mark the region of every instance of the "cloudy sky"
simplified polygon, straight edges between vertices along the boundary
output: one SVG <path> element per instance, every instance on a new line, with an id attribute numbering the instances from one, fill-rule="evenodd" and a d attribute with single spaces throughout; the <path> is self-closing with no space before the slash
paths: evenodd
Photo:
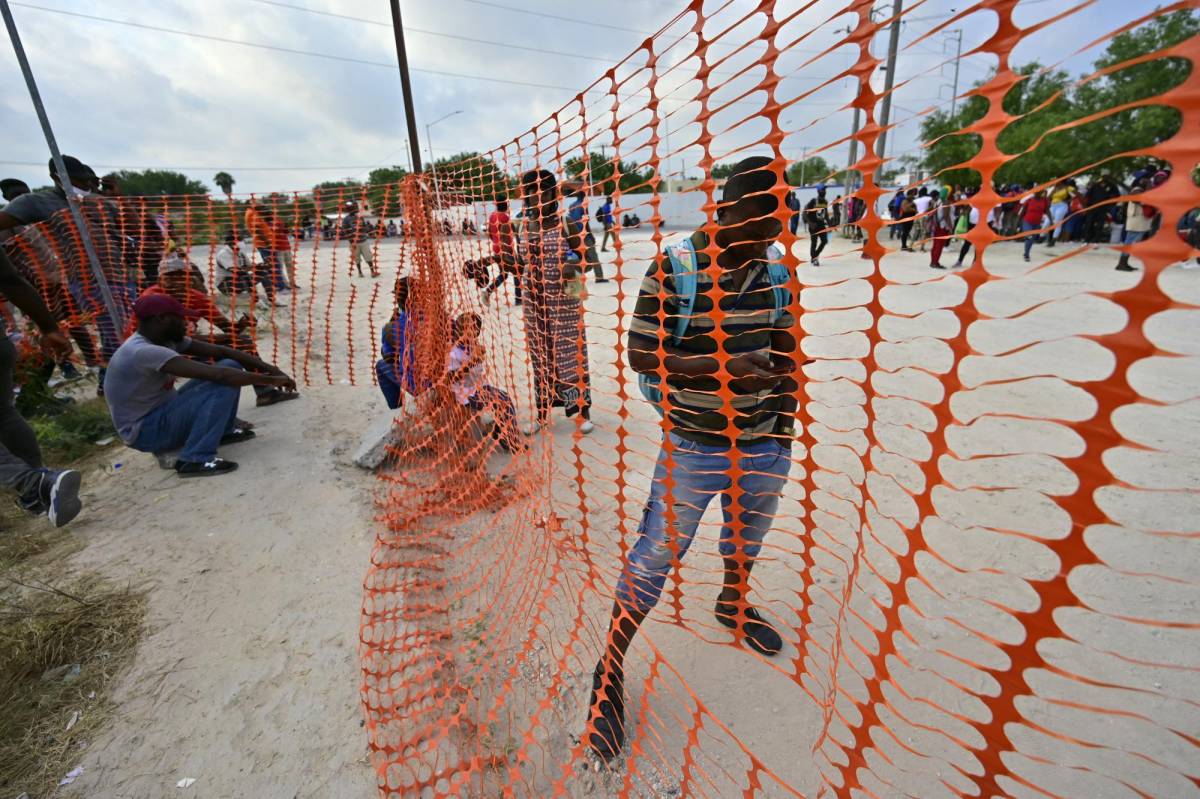
<path id="1" fill-rule="evenodd" d="M 178 169 L 210 185 L 215 170 L 232 172 L 239 192 L 306 189 L 325 179 L 360 177 L 378 165 L 407 164 L 406 135 L 387 0 L 22 0 L 11 4 L 61 148 L 103 170 L 158 167 Z M 670 139 L 670 172 L 696 174 L 701 150 L 686 145 L 698 136 L 695 40 L 683 0 L 604 0 L 592 3 L 539 0 L 403 0 L 421 150 L 428 157 L 424 124 L 455 111 L 432 129 L 435 156 L 499 147 L 535 127 L 671 21 L 671 36 L 658 39 L 652 91 L 644 51 L 616 71 L 621 88 L 592 90 L 585 98 L 586 115 L 560 114 L 563 130 L 578 130 L 585 119 L 594 144 L 611 143 L 616 128 L 625 157 L 649 157 L 646 105 L 653 91 L 663 102 L 657 133 Z M 846 0 L 778 0 L 775 12 L 781 19 L 803 5 L 809 8 L 781 31 L 776 43 L 789 49 L 779 57 L 785 153 L 819 152 L 831 162 L 844 163 L 851 113 L 841 108 L 856 90 L 852 78 L 837 78 L 855 58 L 850 46 L 837 47 L 851 16 L 839 13 Z M 733 26 L 710 51 L 715 101 L 733 101 L 709 122 L 714 160 L 752 146 L 770 127 L 758 114 L 765 95 L 753 92 L 762 74 L 737 72 L 761 53 L 762 16 L 739 22 L 757 4 L 746 0 L 708 0 L 705 35 Z M 917 41 L 976 0 L 906 0 L 893 120 L 908 120 L 895 132 L 889 155 L 916 151 L 920 114 L 949 103 L 953 42 L 945 33 Z M 1012 62 L 1039 61 L 1082 73 L 1102 48 L 1077 51 L 1148 9 L 1149 1 L 1100 0 L 1021 43 Z M 10 47 L 0 47 L 0 174 L 43 185 L 48 152 Z M 978 11 L 952 26 L 963 29 L 964 54 L 995 32 L 994 15 Z M 1078 4 L 1066 0 L 1021 0 L 1017 24 L 1029 26 Z M 960 91 L 986 75 L 996 58 L 978 53 L 961 61 Z M 875 53 L 886 51 L 886 35 L 875 38 Z M 580 147 L 581 130 L 567 144 Z"/>

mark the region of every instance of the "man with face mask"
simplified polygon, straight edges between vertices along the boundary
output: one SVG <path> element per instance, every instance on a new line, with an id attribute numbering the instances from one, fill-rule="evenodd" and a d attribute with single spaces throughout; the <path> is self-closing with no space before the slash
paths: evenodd
<path id="1" fill-rule="evenodd" d="M 230 473 L 238 464 L 217 457 L 217 447 L 254 438 L 254 432 L 237 424 L 236 414 L 241 386 L 272 386 L 295 392 L 295 382 L 282 371 L 251 354 L 187 337 L 186 318 L 196 315 L 167 294 L 150 294 L 140 297 L 132 308 L 138 323 L 137 332 L 122 344 L 110 362 L 105 382 L 105 393 L 116 429 L 126 443 L 134 449 L 157 454 L 181 449 L 174 468 L 182 478 Z M 178 391 L 174 388 L 175 378 L 190 378 Z M 187 357 L 215 359 L 215 365 Z"/>
<path id="2" fill-rule="evenodd" d="M 796 388 L 796 321 L 788 309 L 793 291 L 771 274 L 780 253 L 771 246 L 781 232 L 778 189 L 782 182 L 768 157 L 752 157 L 740 162 L 724 187 L 714 231 L 696 231 L 682 246 L 689 252 L 664 252 L 649 269 L 640 291 L 629 332 L 629 366 L 644 376 L 667 372 L 661 387 L 671 427 L 659 456 L 637 540 L 628 553 L 616 589 L 605 650 L 594 672 L 587 743 L 603 759 L 613 758 L 624 745 L 623 659 L 632 639 L 661 594 L 667 576 L 686 554 L 710 500 L 719 495 L 726 515 L 718 546 L 724 565 L 724 581 L 714 609 L 718 623 L 738 630 L 746 645 L 768 658 L 780 652 L 783 641 L 770 622 L 746 601 L 749 575 L 766 533 L 772 525 L 791 462 Z M 684 337 L 670 334 L 674 321 L 685 315 L 691 317 Z M 685 298 L 682 281 L 695 274 L 695 295 Z M 737 474 L 739 511 L 733 514 L 732 474 Z M 667 259 L 685 256 L 689 265 L 677 267 Z"/>

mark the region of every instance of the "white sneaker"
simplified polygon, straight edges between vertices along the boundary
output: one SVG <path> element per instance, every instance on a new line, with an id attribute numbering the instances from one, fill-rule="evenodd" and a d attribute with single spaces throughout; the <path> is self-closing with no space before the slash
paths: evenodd
<path id="1" fill-rule="evenodd" d="M 580 428 L 582 434 L 590 434 L 595 428 L 595 427 L 591 420 L 584 420 Z"/>

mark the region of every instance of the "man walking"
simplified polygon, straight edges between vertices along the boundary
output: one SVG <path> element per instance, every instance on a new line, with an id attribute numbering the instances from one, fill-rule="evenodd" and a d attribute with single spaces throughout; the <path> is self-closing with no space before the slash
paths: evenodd
<path id="1" fill-rule="evenodd" d="M 16 492 L 21 506 L 27 512 L 46 515 L 52 526 L 61 527 L 77 516 L 82 507 L 78 494 L 82 478 L 78 471 L 48 469 L 43 464 L 36 434 L 13 405 L 13 376 L 17 350 L 8 336 L 4 317 L 0 314 L 0 484 Z M 40 298 L 36 289 L 19 274 L 5 253 L 0 248 L 0 292 L 35 323 L 42 332 L 42 343 L 45 348 L 60 356 L 71 353 L 71 345 L 58 327 L 53 315 Z"/>
<path id="2" fill-rule="evenodd" d="M 629 335 L 629 366 L 644 376 L 667 372 L 663 387 L 672 428 L 662 446 L 636 543 L 629 551 L 619 580 L 604 652 L 594 672 L 586 743 L 603 758 L 614 758 L 624 744 L 623 660 L 634 635 L 659 598 L 667 576 L 686 554 L 709 502 L 718 494 L 727 514 L 718 545 L 724 562 L 724 583 L 714 607 L 718 623 L 739 631 L 747 646 L 768 657 L 780 652 L 783 640 L 770 623 L 746 600 L 750 572 L 776 512 L 789 468 L 795 409 L 795 320 L 788 309 L 791 293 L 774 275 L 787 268 L 765 263 L 779 252 L 770 246 L 782 231 L 774 189 L 778 179 L 766 156 L 742 160 L 724 187 L 713 244 L 719 250 L 714 268 L 707 254 L 710 238 L 700 231 L 659 257 L 644 278 Z M 662 320 L 678 319 L 682 313 L 690 317 L 686 335 L 675 338 Z M 731 469 L 738 473 L 738 513 L 733 513 Z M 720 288 L 720 336 L 713 296 L 716 283 Z M 729 409 L 720 393 L 726 383 L 732 395 Z M 678 292 L 693 279 L 694 294 L 687 297 Z"/>
<path id="3" fill-rule="evenodd" d="M 606 252 L 609 239 L 613 237 L 615 247 L 615 241 L 613 209 L 613 202 L 610 194 L 596 214 L 603 227 L 603 234 L 601 252 Z"/>
<path id="4" fill-rule="evenodd" d="M 810 236 L 810 260 L 813 266 L 820 266 L 819 255 L 827 245 L 829 240 L 827 210 L 828 206 L 825 187 L 822 185 L 817 187 L 817 195 L 806 204 L 804 211 L 805 222 Z"/>

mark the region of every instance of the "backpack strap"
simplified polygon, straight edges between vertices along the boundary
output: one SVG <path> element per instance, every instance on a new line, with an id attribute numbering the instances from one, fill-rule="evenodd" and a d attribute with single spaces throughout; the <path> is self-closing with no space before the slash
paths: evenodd
<path id="1" fill-rule="evenodd" d="M 781 317 L 790 300 L 790 292 L 788 286 L 791 279 L 790 271 L 783 262 L 783 251 L 779 246 L 773 244 L 768 250 L 768 258 L 767 269 L 769 279 L 772 285 L 775 302 L 775 311 L 772 320 L 773 324 Z"/>
<path id="2" fill-rule="evenodd" d="M 698 284 L 695 252 L 690 237 L 675 245 L 666 247 L 664 251 L 671 269 L 675 295 L 678 302 L 678 314 L 672 335 L 673 343 L 677 345 L 682 339 L 690 322 L 694 307 Z"/>

